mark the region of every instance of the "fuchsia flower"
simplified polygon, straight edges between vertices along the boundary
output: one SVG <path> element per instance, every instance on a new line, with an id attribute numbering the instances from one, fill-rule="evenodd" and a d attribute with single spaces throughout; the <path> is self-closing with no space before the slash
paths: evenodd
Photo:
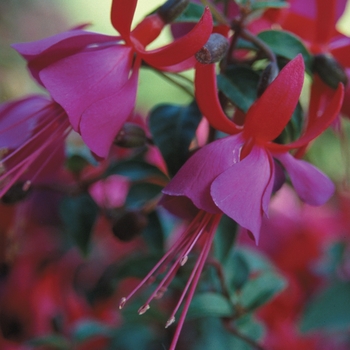
<path id="1" fill-rule="evenodd" d="M 326 129 L 334 119 L 339 111 L 343 96 L 343 87 L 341 83 L 333 96 L 332 100 L 323 113 L 299 139 L 287 145 L 276 144 L 272 141 L 278 137 L 290 119 L 301 93 L 304 74 L 304 66 L 302 58 L 298 56 L 283 68 L 279 75 L 247 112 L 244 127 L 239 127 L 227 118 L 220 105 L 217 95 L 215 65 L 197 64 L 195 81 L 197 102 L 202 112 L 213 127 L 231 135 L 213 142 L 199 150 L 189 159 L 163 191 L 168 196 L 184 196 L 190 199 L 197 208 L 213 214 L 224 213 L 251 232 L 258 243 L 263 214 L 267 214 L 269 201 L 273 190 L 276 171 L 276 159 L 288 171 L 291 182 L 302 200 L 313 205 L 320 205 L 327 201 L 333 193 L 334 185 L 323 173 L 307 162 L 295 159 L 288 151 L 305 145 Z"/>
<path id="2" fill-rule="evenodd" d="M 194 60 L 193 55 L 204 45 L 212 31 L 212 19 L 209 9 L 206 9 L 199 23 L 185 36 L 161 48 L 149 51 L 144 48 L 156 39 L 166 24 L 158 13 L 146 17 L 132 32 L 131 27 L 137 0 L 114 0 L 112 4 L 111 21 L 115 29 L 119 32 L 121 36 L 109 36 L 90 32 L 80 29 L 73 30 L 31 43 L 21 43 L 13 46 L 28 62 L 28 66 L 32 74 L 50 93 L 53 99 L 61 105 L 66 111 L 73 129 L 79 133 L 87 145 L 97 156 L 106 157 L 116 135 L 134 108 L 136 96 L 139 69 L 142 61 L 160 70 L 170 70 L 177 71 L 187 69 L 194 66 Z"/>
<path id="3" fill-rule="evenodd" d="M 56 103 L 44 96 L 34 95 L 27 98 L 4 104 L 0 108 L 0 198 L 16 183 L 20 183 L 23 185 L 22 190 L 27 192 L 32 182 L 42 180 L 53 180 L 57 173 L 58 168 L 63 164 L 64 158 L 64 139 L 72 129 L 66 114 L 64 110 Z"/>
<path id="4" fill-rule="evenodd" d="M 313 0 L 307 2 L 300 0 L 289 0 L 290 5 L 288 8 L 279 10 L 268 10 L 264 18 L 269 20 L 271 25 L 277 22 L 282 28 L 298 35 L 314 55 L 325 54 L 334 59 L 342 68 L 347 69 L 344 73 L 342 80 L 349 78 L 350 60 L 350 38 L 340 33 L 336 28 L 336 23 L 343 14 L 346 8 L 347 0 L 333 0 L 329 1 Z M 330 80 L 334 80 L 336 86 L 336 82 L 339 77 L 336 71 L 329 70 L 331 66 L 321 68 L 328 81 L 327 85 L 315 74 L 310 99 L 310 106 L 309 117 L 310 123 L 317 117 L 319 112 L 330 99 L 332 92 Z M 350 109 L 348 105 L 344 103 L 341 111 L 350 117 Z M 335 63 L 330 63 L 338 72 L 340 68 L 336 68 Z M 350 94 L 349 88 L 347 88 L 345 93 Z M 320 63 L 322 66 L 326 63 Z"/>

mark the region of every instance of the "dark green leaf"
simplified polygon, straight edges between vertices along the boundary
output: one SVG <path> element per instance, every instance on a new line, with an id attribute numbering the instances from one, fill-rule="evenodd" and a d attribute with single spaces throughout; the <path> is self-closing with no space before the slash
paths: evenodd
<path id="1" fill-rule="evenodd" d="M 303 332 L 306 332 L 317 329 L 340 330 L 347 330 L 350 326 L 350 282 L 337 282 L 325 290 L 314 299 L 308 306 L 303 317 L 301 324 L 301 328 Z"/>
<path id="2" fill-rule="evenodd" d="M 76 197 L 67 197 L 62 200 L 60 207 L 60 213 L 67 232 L 75 244 L 79 247 L 83 254 L 87 254 L 89 249 L 90 240 L 93 226 L 97 217 L 98 211 L 98 207 L 91 197 L 87 193 Z"/>
<path id="3" fill-rule="evenodd" d="M 142 234 L 147 244 L 151 250 L 151 251 L 158 252 L 163 252 L 164 248 L 164 235 L 163 228 L 159 219 L 158 213 L 155 210 L 148 215 L 148 224 L 146 228 L 144 230 Z"/>
<path id="4" fill-rule="evenodd" d="M 294 59 L 300 52 L 304 59 L 306 69 L 311 75 L 312 56 L 298 37 L 291 33 L 286 31 L 276 30 L 269 30 L 258 33 L 258 37 L 266 43 L 276 55 L 281 56 L 290 60 Z"/>
<path id="5" fill-rule="evenodd" d="M 121 175 L 127 177 L 132 181 L 139 181 L 148 179 L 156 177 L 160 178 L 167 179 L 167 176 L 160 170 L 155 166 L 140 160 L 126 160 L 113 164 L 107 169 L 106 176 L 110 175 L 115 174 Z"/>
<path id="6" fill-rule="evenodd" d="M 230 317 L 233 313 L 232 307 L 228 300 L 221 295 L 222 294 L 212 293 L 208 292 L 208 293 L 199 294 L 194 297 L 192 301 L 187 315 L 187 319 L 193 319 L 205 317 Z"/>
<path id="7" fill-rule="evenodd" d="M 66 166 L 68 169 L 70 171 L 74 173 L 79 173 L 89 164 L 90 164 L 86 158 L 76 154 L 74 155 L 73 155 L 66 160 Z"/>
<path id="8" fill-rule="evenodd" d="M 142 206 L 148 201 L 153 199 L 160 194 L 163 187 L 155 184 L 149 183 L 136 183 L 130 187 L 128 195 L 126 199 L 125 205 L 130 209 L 140 208 Z"/>
<path id="9" fill-rule="evenodd" d="M 244 112 L 248 110 L 257 97 L 256 92 L 259 80 L 259 75 L 251 69 L 244 67 L 238 67 L 230 67 L 226 72 L 224 76 L 220 74 L 217 78 L 218 86 L 219 90 L 236 106 Z"/>
<path id="10" fill-rule="evenodd" d="M 202 16 L 204 11 L 204 6 L 199 4 L 190 3 L 185 10 L 175 21 L 176 22 L 192 22 L 197 23 Z"/>
<path id="11" fill-rule="evenodd" d="M 271 272 L 262 273 L 257 277 L 248 281 L 243 287 L 241 291 L 240 300 L 241 305 L 247 310 L 253 310 L 264 304 L 271 299 L 278 293 L 286 287 L 286 283 L 284 279 L 276 274 Z"/>
<path id="12" fill-rule="evenodd" d="M 221 220 L 214 238 L 214 252 L 215 256 L 220 262 L 224 262 L 231 251 L 232 251 L 234 242 L 237 234 L 237 224 L 231 219 L 225 215 L 224 215 Z"/>
<path id="13" fill-rule="evenodd" d="M 189 146 L 195 135 L 196 130 L 198 126 L 202 116 L 196 104 L 194 102 L 187 106 L 165 105 L 161 105 L 152 110 L 150 116 L 150 127 L 153 137 L 154 142 L 160 150 L 167 165 L 170 174 L 175 175 L 176 173 L 189 157 Z"/>

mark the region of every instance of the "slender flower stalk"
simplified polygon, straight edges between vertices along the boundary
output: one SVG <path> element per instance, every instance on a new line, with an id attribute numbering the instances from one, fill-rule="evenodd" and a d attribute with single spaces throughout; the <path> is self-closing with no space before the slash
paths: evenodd
<path id="1" fill-rule="evenodd" d="M 153 299 L 159 299 L 164 293 L 179 269 L 186 264 L 195 245 L 201 243 L 201 251 L 198 257 L 188 280 L 176 305 L 165 326 L 165 329 L 175 322 L 175 315 L 184 301 L 184 306 L 169 350 L 175 349 L 188 310 L 200 277 L 210 250 L 215 233 L 222 214 L 211 214 L 204 211 L 200 210 L 189 226 L 181 235 L 170 249 L 138 285 L 127 297 L 122 297 L 118 308 L 122 309 L 130 298 L 145 285 L 152 282 L 160 275 L 164 273 L 166 274 L 147 300 L 144 305 L 139 308 L 138 312 L 141 316 L 150 308 L 150 304 Z"/>

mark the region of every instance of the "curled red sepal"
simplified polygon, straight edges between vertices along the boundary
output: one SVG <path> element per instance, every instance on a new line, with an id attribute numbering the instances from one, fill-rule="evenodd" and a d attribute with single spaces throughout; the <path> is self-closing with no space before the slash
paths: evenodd
<path id="1" fill-rule="evenodd" d="M 241 131 L 243 129 L 231 121 L 230 121 L 222 109 L 218 98 L 216 77 L 215 64 L 205 64 L 197 63 L 195 77 L 195 94 L 198 105 L 201 111 L 212 127 L 228 134 L 235 134 Z"/>
<path id="2" fill-rule="evenodd" d="M 211 13 L 207 6 L 200 20 L 190 32 L 166 46 L 151 51 L 147 51 L 137 48 L 138 53 L 141 55 L 142 59 L 152 66 L 157 67 L 163 67 L 172 66 L 187 59 L 192 56 L 205 45 L 212 31 L 213 26 Z"/>
<path id="3" fill-rule="evenodd" d="M 121 35 L 125 41 L 129 41 L 128 40 L 130 34 L 130 30 L 133 18 L 137 3 L 137 0 L 113 0 L 112 4 L 111 13 L 111 22 L 113 26 Z"/>
<path id="4" fill-rule="evenodd" d="M 246 139 L 253 138 L 263 141 L 270 141 L 279 136 L 290 119 L 298 101 L 302 88 L 304 77 L 304 65 L 302 56 L 299 54 L 296 58 L 289 62 L 281 71 L 277 77 L 268 87 L 262 95 L 251 107 L 247 113 L 243 132 Z"/>
<path id="5" fill-rule="evenodd" d="M 332 98 L 330 102 L 327 106 L 322 115 L 313 121 L 308 127 L 307 131 L 297 140 L 289 144 L 284 145 L 272 144 L 267 146 L 270 151 L 277 152 L 285 152 L 291 149 L 296 148 L 302 147 L 314 139 L 330 126 L 331 124 L 338 115 L 342 104 L 344 93 L 344 86 L 340 83 Z"/>

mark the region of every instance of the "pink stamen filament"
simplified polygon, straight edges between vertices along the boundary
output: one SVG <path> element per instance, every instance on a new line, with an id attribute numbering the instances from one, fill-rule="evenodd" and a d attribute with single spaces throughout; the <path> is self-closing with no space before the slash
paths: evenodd
<path id="1" fill-rule="evenodd" d="M 210 229 L 208 230 L 209 236 L 206 240 L 204 247 L 198 259 L 197 258 L 198 266 L 193 270 L 195 270 L 187 283 L 192 285 L 187 296 L 184 307 L 182 312 L 171 344 L 169 350 L 174 350 L 176 346 L 178 340 L 191 302 L 196 288 L 203 269 L 213 241 L 215 234 L 217 226 L 222 215 L 216 215 L 213 220 Z M 174 314 L 170 319 L 174 318 Z M 183 299 L 183 296 L 180 297 Z"/>
<path id="2" fill-rule="evenodd" d="M 158 270 L 167 260 L 171 260 L 175 257 L 179 247 L 183 246 L 184 240 L 189 239 L 190 235 L 187 233 L 191 232 L 199 220 L 201 220 L 204 212 L 200 211 L 196 216 L 196 217 L 191 223 L 184 234 L 185 235 L 184 239 L 178 239 L 175 243 L 165 254 L 158 262 L 153 268 L 144 278 L 138 285 L 127 297 L 123 297 L 119 305 L 120 310 L 130 298 L 151 278 L 153 277 L 154 272 Z"/>

